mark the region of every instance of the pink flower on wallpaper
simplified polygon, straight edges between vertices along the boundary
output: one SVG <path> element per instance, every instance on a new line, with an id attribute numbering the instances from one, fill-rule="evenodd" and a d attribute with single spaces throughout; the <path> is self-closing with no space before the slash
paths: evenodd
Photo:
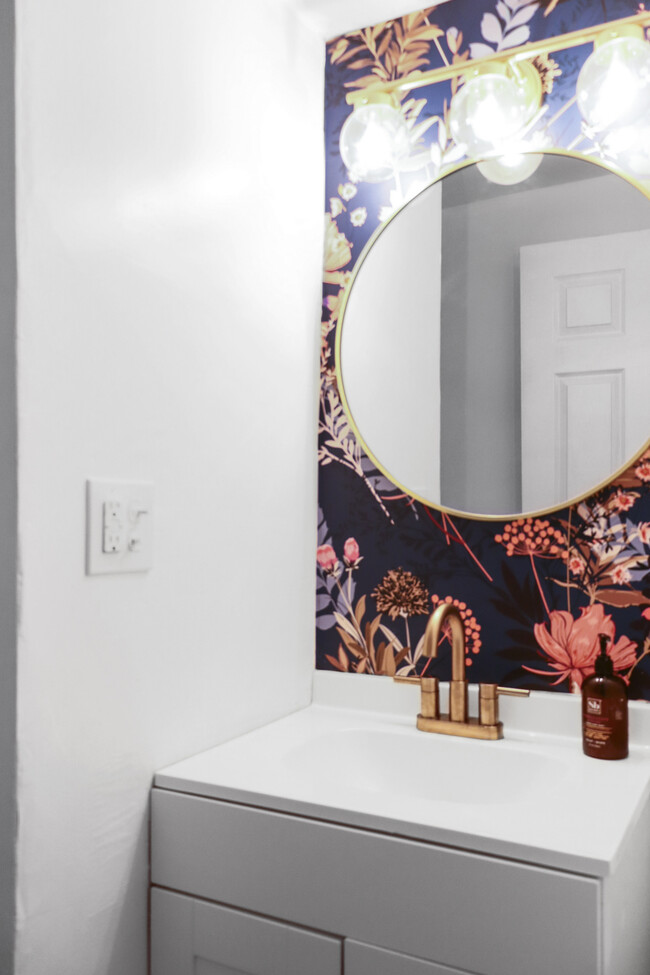
<path id="1" fill-rule="evenodd" d="M 636 645 L 625 636 L 615 642 L 615 626 L 610 615 L 605 614 L 602 604 L 597 603 L 581 610 L 580 616 L 576 619 L 568 612 L 555 610 L 550 613 L 548 624 L 536 624 L 534 628 L 535 637 L 541 649 L 548 659 L 552 671 L 544 671 L 526 667 L 530 672 L 546 676 L 557 676 L 556 685 L 568 678 L 573 692 L 578 692 L 585 677 L 594 672 L 594 660 L 600 650 L 599 634 L 603 633 L 611 637 L 608 649 L 616 671 L 623 671 L 635 664 L 637 649 Z"/>
<path id="2" fill-rule="evenodd" d="M 332 572 L 335 570 L 338 563 L 336 553 L 331 545 L 322 545 L 317 548 L 317 561 L 321 568 L 326 572 Z"/>
<path id="3" fill-rule="evenodd" d="M 650 607 L 644 610 L 641 615 L 646 619 L 650 620 Z"/>
<path id="4" fill-rule="evenodd" d="M 568 561 L 568 565 L 570 572 L 574 575 L 581 575 L 585 572 L 586 565 L 584 561 L 581 557 L 577 556 L 572 556 Z"/>
<path id="5" fill-rule="evenodd" d="M 619 511 L 628 511 L 634 504 L 637 496 L 620 491 L 619 490 L 613 499 L 613 507 Z"/>
<path id="6" fill-rule="evenodd" d="M 650 522 L 643 522 L 638 524 L 639 536 L 643 544 L 647 545 L 650 544 Z"/>
<path id="7" fill-rule="evenodd" d="M 644 458 L 635 469 L 635 472 L 638 478 L 642 481 L 650 481 L 650 459 Z"/>
<path id="8" fill-rule="evenodd" d="M 349 537 L 344 544 L 344 560 L 349 567 L 355 567 L 360 560 L 360 550 L 357 541 L 353 537 Z"/>
<path id="9" fill-rule="evenodd" d="M 617 585 L 624 585 L 630 582 L 631 578 L 630 571 L 624 566 L 620 565 L 613 568 L 610 574 L 612 582 Z"/>

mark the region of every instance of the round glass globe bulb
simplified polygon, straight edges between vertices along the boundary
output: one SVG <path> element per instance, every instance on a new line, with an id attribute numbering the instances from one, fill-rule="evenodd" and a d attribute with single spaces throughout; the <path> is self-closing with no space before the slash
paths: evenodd
<path id="1" fill-rule="evenodd" d="M 524 181 L 532 175 L 539 167 L 543 159 L 543 155 L 539 153 L 525 153 L 513 151 L 477 163 L 477 168 L 485 178 L 494 183 L 501 185 L 514 185 Z"/>
<path id="2" fill-rule="evenodd" d="M 639 38 L 622 36 L 611 39 L 597 47 L 584 64 L 579 75 L 576 88 L 577 104 L 586 122 L 598 132 L 615 125 L 619 126 L 629 124 L 641 119 L 646 119 L 650 113 L 650 44 Z"/>
<path id="3" fill-rule="evenodd" d="M 399 162 L 407 156 L 409 151 L 408 129 L 405 119 L 399 110 L 391 105 L 382 103 L 377 104 L 369 103 L 355 108 L 342 127 L 340 138 L 340 154 L 351 177 L 365 182 L 379 182 L 393 177 Z"/>
<path id="4" fill-rule="evenodd" d="M 481 155 L 492 152 L 497 147 L 518 133 L 530 118 L 530 99 L 523 86 L 514 79 L 502 74 L 490 74 L 484 73 L 468 80 L 452 100 L 449 115 L 449 125 L 454 140 L 466 146 L 468 155 Z"/>
<path id="5" fill-rule="evenodd" d="M 650 180 L 650 123 L 643 126 L 632 125 L 615 128 L 608 132 L 602 143 L 603 151 L 606 157 L 610 158 L 624 171 L 630 176 L 645 180 Z"/>

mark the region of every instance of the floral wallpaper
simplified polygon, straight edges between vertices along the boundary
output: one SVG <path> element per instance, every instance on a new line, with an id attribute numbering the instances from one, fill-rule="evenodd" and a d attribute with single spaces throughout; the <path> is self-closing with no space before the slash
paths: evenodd
<path id="1" fill-rule="evenodd" d="M 335 369 L 334 349 L 342 296 L 361 251 L 371 235 L 402 203 L 463 157 L 448 133 L 447 115 L 457 81 L 443 82 L 403 94 L 401 108 L 410 129 L 410 169 L 383 183 L 354 182 L 346 171 L 337 148 L 341 126 L 351 110 L 344 96 L 379 79 L 387 81 L 444 64 L 459 62 L 636 13 L 641 7 L 633 0 L 448 0 L 332 40 L 326 47 L 326 238 L 322 328 L 319 435 L 319 521 L 317 554 L 316 668 L 361 674 L 449 676 L 449 658 L 443 649 L 435 661 L 423 657 L 423 632 L 429 614 L 443 601 L 457 605 L 466 626 L 468 679 L 574 693 L 592 671 L 600 633 L 608 633 L 615 669 L 628 682 L 630 697 L 650 699 L 650 447 L 624 474 L 588 499 L 550 515 L 497 521 L 458 517 L 411 498 L 378 471 L 359 445 L 341 403 Z M 531 137 L 541 143 L 589 155 L 601 150 L 575 108 L 575 79 L 592 46 L 584 45 L 535 60 L 543 82 L 546 110 Z"/>

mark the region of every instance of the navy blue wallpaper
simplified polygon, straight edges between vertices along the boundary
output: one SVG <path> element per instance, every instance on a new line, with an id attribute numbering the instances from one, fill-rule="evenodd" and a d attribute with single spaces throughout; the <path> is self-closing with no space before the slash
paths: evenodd
<path id="1" fill-rule="evenodd" d="M 366 241 L 397 205 L 394 180 L 376 184 L 350 181 L 337 147 L 341 126 L 351 110 L 344 98 L 351 87 L 362 88 L 376 78 L 388 80 L 442 65 L 634 14 L 641 8 L 632 0 L 451 0 L 332 40 L 326 47 L 326 243 L 321 358 L 321 405 L 319 425 L 319 530 L 317 560 L 316 668 L 371 674 L 428 673 L 447 680 L 449 663 L 445 652 L 432 662 L 422 657 L 422 638 L 427 617 L 440 601 L 454 601 L 466 622 L 468 679 L 546 690 L 576 691 L 593 668 L 598 633 L 609 633 L 615 669 L 629 682 L 630 696 L 650 700 L 650 449 L 605 489 L 582 502 L 547 516 L 500 521 L 459 518 L 410 498 L 374 468 L 356 440 L 341 405 L 335 370 L 334 346 L 342 294 Z M 577 73 L 593 47 L 584 45 L 538 60 L 548 107 L 538 129 L 554 148 L 589 154 L 594 150 L 573 100 Z M 428 169 L 401 176 L 401 192 L 407 196 L 461 159 L 444 123 L 454 83 L 442 82 L 403 96 L 402 109 L 412 121 L 412 141 L 427 157 Z"/>

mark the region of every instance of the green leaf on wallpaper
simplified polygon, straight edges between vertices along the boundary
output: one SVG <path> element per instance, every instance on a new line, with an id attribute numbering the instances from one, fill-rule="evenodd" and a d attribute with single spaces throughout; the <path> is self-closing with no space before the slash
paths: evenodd
<path id="1" fill-rule="evenodd" d="M 428 26 L 412 31 L 409 36 L 415 40 L 435 40 L 444 35 L 444 31 L 436 26 Z"/>
<path id="2" fill-rule="evenodd" d="M 396 665 L 398 665 L 404 661 L 410 652 L 410 646 L 406 646 L 396 655 L 395 660 Z"/>
<path id="3" fill-rule="evenodd" d="M 357 46 L 350 48 L 340 55 L 335 57 L 336 52 L 332 56 L 332 62 L 341 64 L 347 61 L 351 58 L 365 50 L 365 45 L 357 45 Z"/>
<path id="4" fill-rule="evenodd" d="M 517 11 L 509 22 L 508 26 L 509 30 L 527 24 L 532 18 L 539 8 L 535 2 L 522 7 Z"/>
<path id="5" fill-rule="evenodd" d="M 377 671 L 388 676 L 394 676 L 396 669 L 396 664 L 393 650 L 390 644 L 386 645 L 382 643 L 378 649 L 377 654 Z"/>
<path id="6" fill-rule="evenodd" d="M 381 614 L 378 614 L 372 621 L 365 624 L 365 634 L 366 643 L 369 647 L 372 645 L 381 619 Z"/>
<path id="7" fill-rule="evenodd" d="M 366 601 L 366 595 L 364 594 L 359 600 L 356 607 L 354 611 L 354 616 L 359 626 L 361 626 L 361 621 L 365 613 Z"/>
<path id="8" fill-rule="evenodd" d="M 354 639 L 358 639 L 358 632 L 350 622 L 343 616 L 339 613 L 335 611 L 334 615 L 338 626 Z"/>
<path id="9" fill-rule="evenodd" d="M 490 12 L 486 12 L 481 22 L 481 29 L 483 37 L 489 42 L 497 44 L 502 40 L 502 28 L 497 16 Z"/>
<path id="10" fill-rule="evenodd" d="M 377 57 L 380 58 L 384 55 L 387 49 L 392 38 L 391 32 L 389 30 L 385 35 L 380 44 L 377 50 Z"/>
<path id="11" fill-rule="evenodd" d="M 337 627 L 337 631 L 344 643 L 346 647 L 351 654 L 359 659 L 363 658 L 365 655 L 365 650 L 355 639 L 351 637 L 344 631 L 341 628 Z"/>
<path id="12" fill-rule="evenodd" d="M 366 75 L 361 78 L 348 82 L 344 82 L 344 87 L 349 88 L 363 88 L 368 87 L 371 83 L 376 83 L 377 79 L 375 75 Z"/>
<path id="13" fill-rule="evenodd" d="M 437 119 L 433 117 L 431 118 L 419 123 L 411 128 L 411 132 L 412 140 L 414 141 L 422 136 L 437 120 Z"/>
<path id="14" fill-rule="evenodd" d="M 403 645 L 397 636 L 386 626 L 382 624 L 380 628 L 382 632 L 393 645 L 399 650 L 403 650 Z"/>
<path id="15" fill-rule="evenodd" d="M 327 630 L 332 628 L 335 624 L 334 616 L 331 614 L 316 615 L 316 625 L 317 629 L 323 630 Z"/>
<path id="16" fill-rule="evenodd" d="M 650 605 L 650 601 L 644 596 L 642 592 L 626 590 L 615 590 L 601 590 L 597 591 L 596 596 L 597 601 L 613 607 L 624 608 L 635 606 L 646 606 Z"/>

